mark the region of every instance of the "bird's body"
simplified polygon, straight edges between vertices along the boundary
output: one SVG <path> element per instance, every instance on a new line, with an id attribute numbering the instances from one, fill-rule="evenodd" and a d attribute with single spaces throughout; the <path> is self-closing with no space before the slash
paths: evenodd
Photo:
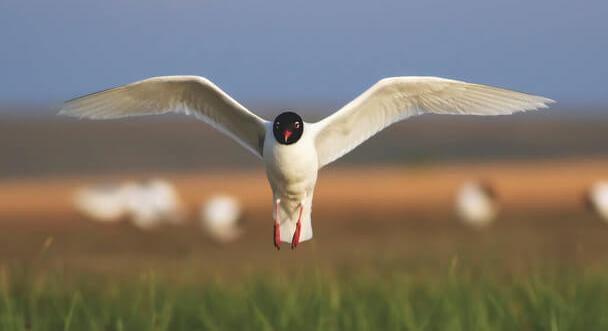
<path id="1" fill-rule="evenodd" d="M 463 184 L 459 190 L 456 199 L 456 211 L 458 215 L 464 223 L 474 228 L 480 229 L 488 226 L 494 221 L 498 214 L 498 206 L 495 193 L 491 186 L 487 182 L 468 181 Z"/>
<path id="2" fill-rule="evenodd" d="M 239 226 L 239 222 L 241 218 L 241 207 L 239 201 L 234 197 L 228 195 L 218 194 L 208 199 L 205 203 L 201 205 L 200 214 L 200 225 L 207 234 L 218 243 L 229 243 L 234 241 L 242 235 L 243 231 Z"/>
<path id="3" fill-rule="evenodd" d="M 160 227 L 163 223 L 178 224 L 184 220 L 181 202 L 177 191 L 170 182 L 160 179 L 154 179 L 143 182 L 126 184 L 124 190 L 126 195 L 125 200 L 128 207 L 132 223 L 137 227 L 143 230 L 150 230 Z"/>
<path id="4" fill-rule="evenodd" d="M 84 187 L 76 191 L 74 195 L 74 202 L 75 208 L 90 219 L 95 221 L 104 222 L 117 222 L 126 217 L 128 213 L 128 207 L 125 201 L 125 192 L 124 185 L 106 184 L 104 185 L 97 185 Z"/>
<path id="5" fill-rule="evenodd" d="M 296 143 L 289 145 L 276 143 L 271 130 L 268 131 L 263 150 L 263 160 L 265 165 L 267 177 L 273 193 L 273 204 L 279 201 L 278 208 L 273 208 L 273 217 L 279 220 L 280 228 L 280 237 L 282 241 L 291 242 L 298 218 L 300 204 L 304 205 L 302 213 L 302 227 L 300 241 L 312 239 L 311 211 L 312 201 L 318 170 L 318 161 L 314 146 L 313 133 L 308 129 L 308 125 L 304 124 L 305 128 L 301 138 Z"/>
<path id="6" fill-rule="evenodd" d="M 93 220 L 105 222 L 116 222 L 126 219 L 130 220 L 136 227 L 146 230 L 158 227 L 164 223 L 180 223 L 183 219 L 182 204 L 175 188 L 170 182 L 162 179 L 153 179 L 142 182 L 132 181 L 126 182 L 85 187 L 77 191 L 74 197 L 76 208 Z"/>
<path id="7" fill-rule="evenodd" d="M 493 87 L 434 77 L 394 77 L 381 80 L 335 113 L 316 123 L 305 123 L 297 113 L 285 112 L 277 116 L 273 122 L 267 121 L 252 113 L 207 79 L 195 76 L 167 76 L 152 78 L 96 93 L 66 102 L 60 114 L 96 119 L 109 119 L 140 115 L 161 114 L 173 111 L 192 115 L 226 134 L 263 161 L 273 194 L 274 244 L 278 249 L 281 241 L 290 242 L 293 249 L 302 241 L 312 238 L 311 212 L 313 195 L 319 169 L 339 158 L 383 129 L 398 121 L 423 113 L 486 115 L 504 115 L 516 112 L 547 107 L 552 100 L 545 98 Z"/>
<path id="8" fill-rule="evenodd" d="M 608 223 L 608 181 L 598 181 L 593 184 L 586 193 L 586 198 L 589 208 L 595 212 L 603 221 Z"/>

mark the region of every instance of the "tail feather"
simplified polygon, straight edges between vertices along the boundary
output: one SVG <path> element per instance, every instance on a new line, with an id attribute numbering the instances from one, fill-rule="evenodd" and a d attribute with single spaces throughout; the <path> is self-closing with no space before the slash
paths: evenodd
<path id="1" fill-rule="evenodd" d="M 295 202 L 282 199 L 279 210 L 280 234 L 281 241 L 291 243 L 293 236 L 294 235 L 299 214 L 299 202 Z M 311 219 L 312 196 L 305 201 L 302 214 L 300 234 L 300 242 L 312 239 L 313 235 Z"/>

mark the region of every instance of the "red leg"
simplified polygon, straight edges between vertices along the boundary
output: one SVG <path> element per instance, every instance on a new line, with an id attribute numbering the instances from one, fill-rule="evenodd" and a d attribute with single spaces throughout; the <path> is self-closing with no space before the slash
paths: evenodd
<path id="1" fill-rule="evenodd" d="M 276 208 L 276 212 L 274 228 L 274 245 L 279 251 L 280 249 L 280 241 L 281 243 L 280 236 L 280 231 L 279 212 L 279 205 L 280 201 L 278 198 L 275 202 Z"/>
<path id="2" fill-rule="evenodd" d="M 300 210 L 298 220 L 297 222 L 295 231 L 292 239 L 291 248 L 293 249 L 297 247 L 299 243 L 300 238 L 301 226 L 301 219 L 303 211 L 303 206 L 304 205 L 300 204 Z"/>

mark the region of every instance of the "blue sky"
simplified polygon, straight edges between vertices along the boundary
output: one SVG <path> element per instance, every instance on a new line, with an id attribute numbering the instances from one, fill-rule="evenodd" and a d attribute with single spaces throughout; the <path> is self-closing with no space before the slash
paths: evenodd
<path id="1" fill-rule="evenodd" d="M 608 104 L 608 86 L 604 77 L 608 76 L 608 5 L 607 1 L 523 0 L 496 1 L 482 0 L 464 1 L 442 0 L 408 1 L 319 1 L 315 0 L 213 1 L 106 0 L 93 2 L 77 0 L 29 1 L 1 0 L 0 5 L 0 102 L 38 102 L 62 100 L 104 88 L 152 76 L 174 74 L 194 74 L 208 77 L 241 102 L 270 102 L 288 105 L 297 102 L 341 104 L 349 100 L 382 77 L 404 75 L 435 75 L 501 86 L 548 96 L 566 103 Z"/>

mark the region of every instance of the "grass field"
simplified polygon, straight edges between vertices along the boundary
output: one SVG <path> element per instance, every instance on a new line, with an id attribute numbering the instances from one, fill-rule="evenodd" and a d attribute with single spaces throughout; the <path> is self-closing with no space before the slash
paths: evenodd
<path id="1" fill-rule="evenodd" d="M 254 274 L 242 279 L 226 279 L 217 277 L 203 280 L 196 278 L 178 279 L 151 271 L 123 279 L 111 278 L 93 274 L 76 276 L 66 271 L 34 272 L 17 268 L 5 268 L 1 274 L 0 326 L 2 330 L 293 330 L 601 330 L 608 328 L 608 316 L 604 313 L 608 300 L 608 276 L 602 270 L 587 272 L 574 270 L 542 269 L 523 276 L 487 270 L 482 271 L 455 263 L 451 267 L 429 276 L 414 276 L 406 272 L 391 272 L 387 269 L 376 272 L 359 272 L 353 270 L 330 273 L 312 270 L 300 273 Z"/>
<path id="2" fill-rule="evenodd" d="M 209 240 L 194 224 L 179 227 L 169 226 L 145 233 L 126 223 L 101 224 L 88 221 L 74 211 L 69 204 L 71 192 L 81 185 L 106 179 L 99 177 L 81 177 L 11 180 L 0 182 L 0 330 L 467 330 L 603 330 L 608 328 L 608 239 L 608 226 L 582 208 L 581 194 L 588 183 L 605 174 L 607 161 L 586 162 L 574 161 L 466 165 L 432 168 L 365 168 L 331 169 L 321 174 L 313 215 L 315 238 L 292 251 L 285 246 L 279 253 L 272 248 L 269 192 L 262 171 L 244 171 L 227 177 L 221 174 L 166 176 L 174 180 L 193 215 L 199 200 L 218 190 L 238 195 L 244 203 L 246 237 L 235 243 L 221 246 Z M 482 231 L 466 228 L 452 215 L 452 197 L 459 183 L 473 175 L 495 182 L 504 211 L 495 225 Z M 366 184 L 365 195 L 356 189 L 353 178 L 375 178 Z"/>

